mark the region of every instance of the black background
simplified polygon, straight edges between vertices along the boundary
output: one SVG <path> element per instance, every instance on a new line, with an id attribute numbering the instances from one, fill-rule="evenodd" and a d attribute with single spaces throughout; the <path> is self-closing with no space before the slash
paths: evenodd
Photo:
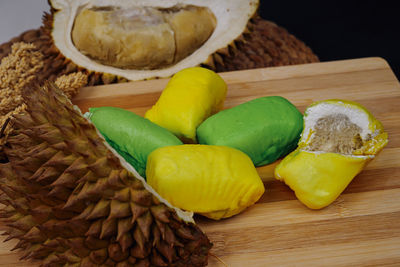
<path id="1" fill-rule="evenodd" d="M 387 61 L 399 79 L 400 75 L 400 8 L 394 5 L 399 1 L 372 1 L 368 0 L 362 1 L 344 1 L 314 0 L 310 1 L 260 0 L 260 15 L 265 19 L 272 21 L 286 29 L 309 46 L 321 61 L 325 61 L 371 57 L 382 57 Z"/>

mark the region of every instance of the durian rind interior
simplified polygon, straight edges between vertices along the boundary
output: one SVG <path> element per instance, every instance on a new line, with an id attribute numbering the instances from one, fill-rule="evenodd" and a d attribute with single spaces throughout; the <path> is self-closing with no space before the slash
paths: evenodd
<path id="1" fill-rule="evenodd" d="M 168 77 L 182 69 L 199 65 L 207 61 L 210 56 L 218 50 L 226 47 L 243 34 L 246 29 L 248 21 L 256 12 L 258 5 L 258 0 L 192 0 L 182 1 L 170 0 L 166 1 L 158 0 L 141 1 L 115 0 L 79 0 L 75 1 L 59 0 L 50 0 L 52 6 L 55 10 L 52 35 L 54 43 L 63 55 L 79 66 L 92 71 L 111 74 L 123 77 L 129 80 L 139 80 L 157 77 Z M 132 48 L 125 48 L 126 42 L 125 38 L 134 40 L 132 47 L 139 47 L 139 52 L 131 53 Z M 139 20 L 121 24 L 120 19 L 134 16 Z M 139 29 L 128 35 L 119 34 L 132 26 Z M 90 17 L 80 20 L 79 15 L 90 15 Z M 95 24 L 102 25 L 99 29 L 90 27 Z M 149 13 L 150 17 L 142 17 L 141 13 Z M 83 41 L 82 36 L 86 36 L 89 42 Z M 108 11 L 115 14 L 104 16 Z M 107 20 L 113 23 L 102 23 Z M 83 26 L 78 32 L 79 25 Z M 97 39 L 92 39 L 95 34 Z M 73 28 L 77 30 L 74 34 Z M 91 33 L 85 32 L 95 30 Z"/>
<path id="2" fill-rule="evenodd" d="M 387 133 L 384 132 L 382 124 L 373 117 L 372 114 L 359 104 L 350 101 L 340 100 L 327 100 L 329 101 L 317 102 L 309 107 L 305 112 L 304 129 L 300 139 L 299 146 L 302 150 L 318 152 L 337 153 L 345 155 L 373 155 L 387 144 Z"/>

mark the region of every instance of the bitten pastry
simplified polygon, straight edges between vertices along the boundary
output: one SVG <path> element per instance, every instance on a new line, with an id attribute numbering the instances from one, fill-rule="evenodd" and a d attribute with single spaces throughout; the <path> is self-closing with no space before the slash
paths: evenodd
<path id="1" fill-rule="evenodd" d="M 199 67 L 193 67 L 181 71 L 174 75 L 168 83 L 157 102 L 145 115 L 149 120 L 169 130 L 185 141 L 191 143 L 196 143 L 196 129 L 200 123 L 213 114 L 219 111 L 223 108 L 224 101 L 226 96 L 227 86 L 223 79 L 217 74 L 210 70 Z"/>
<path id="2" fill-rule="evenodd" d="M 361 172 L 365 166 L 388 142 L 387 135 L 381 123 L 369 112 L 359 104 L 351 101 L 341 100 L 327 100 L 314 103 L 307 108 L 304 116 L 305 126 L 299 142 L 299 147 L 282 160 L 275 170 L 275 177 L 284 182 L 294 191 L 298 199 L 309 208 L 318 209 L 328 206 L 338 197 L 357 174 Z"/>
<path id="3" fill-rule="evenodd" d="M 255 99 L 226 110 L 220 112 L 210 117 L 199 126 L 197 130 L 198 141 L 202 144 L 229 146 L 240 150 L 247 154 L 252 160 L 255 166 L 259 166 L 271 163 L 293 150 L 296 146 L 303 128 L 303 120 L 302 115 L 293 104 L 283 97 L 277 96 L 269 96 Z"/>
<path id="4" fill-rule="evenodd" d="M 167 130 L 132 112 L 120 108 L 112 107 L 101 107 L 99 108 L 90 108 L 88 113 L 84 115 L 89 118 L 104 137 L 109 144 L 137 170 L 140 175 L 144 177 L 145 173 L 147 158 L 150 153 L 157 148 L 167 146 L 183 144 L 179 139 Z"/>

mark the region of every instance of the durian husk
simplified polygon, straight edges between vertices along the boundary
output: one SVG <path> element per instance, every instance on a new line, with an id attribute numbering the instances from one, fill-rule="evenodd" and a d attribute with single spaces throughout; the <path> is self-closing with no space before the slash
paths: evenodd
<path id="1" fill-rule="evenodd" d="M 85 119 L 80 112 L 54 84 L 48 83 L 43 87 L 24 91 L 23 97 L 27 106 L 25 114 L 13 115 L 14 130 L 9 136 L 7 145 L 4 150 L 9 162 L 0 164 L 0 203 L 4 205 L 0 212 L 1 223 L 6 226 L 7 240 L 14 239 L 20 240 L 14 249 L 19 249 L 22 253 L 21 259 L 32 259 L 39 260 L 42 266 L 205 266 L 211 244 L 206 235 L 189 219 L 181 215 L 178 210 L 170 206 L 145 184 L 144 180 L 127 170 L 124 161 L 115 155 L 99 135 L 94 126 Z"/>
<path id="2" fill-rule="evenodd" d="M 24 113 L 26 106 L 24 103 L 21 95 L 24 88 L 33 88 L 31 85 L 38 82 L 38 77 L 42 71 L 44 65 L 43 54 L 32 44 L 21 42 L 17 42 L 12 45 L 10 53 L 1 60 L 0 69 L 0 157 L 0 162 L 5 162 L 7 161 L 3 151 L 3 148 L 7 141 L 7 137 L 13 129 L 10 117 L 16 114 Z M 75 72 L 67 75 L 63 75 L 57 78 L 55 82 L 58 87 L 70 98 L 77 94 L 80 88 L 87 84 L 87 76 L 80 72 Z"/>
<path id="3" fill-rule="evenodd" d="M 258 16 L 249 20 L 246 31 L 241 36 L 226 47 L 209 56 L 208 60 L 204 62 L 202 66 L 218 72 L 277 66 L 309 63 L 318 62 L 318 58 L 308 46 L 281 27 L 272 22 L 265 20 Z M 88 74 L 88 85 L 94 85 L 107 84 L 119 82 L 126 82 L 126 79 L 105 73 L 90 72 L 78 66 L 68 59 L 65 58 L 54 44 L 52 40 L 51 33 L 53 21 L 53 15 L 54 9 L 49 13 L 45 13 L 43 17 L 43 24 L 40 29 L 27 31 L 0 46 L 0 59 L 9 53 L 12 43 L 22 41 L 35 44 L 45 57 L 45 66 L 43 72 L 40 74 L 39 81 L 48 80 L 54 81 L 58 76 L 72 72 L 81 71 Z"/>

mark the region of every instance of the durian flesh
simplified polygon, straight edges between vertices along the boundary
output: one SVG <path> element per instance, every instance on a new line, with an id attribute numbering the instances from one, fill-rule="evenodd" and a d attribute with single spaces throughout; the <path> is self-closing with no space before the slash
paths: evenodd
<path id="1" fill-rule="evenodd" d="M 81 10 L 76 18 L 72 32 L 72 37 L 74 44 L 79 51 L 91 58 L 106 65 L 122 68 L 133 69 L 147 69 L 161 68 L 177 62 L 198 49 L 209 37 L 214 30 L 216 21 L 214 16 L 208 8 L 192 6 L 178 6 L 167 9 L 159 9 L 151 7 L 136 7 L 124 9 L 117 7 L 92 8 Z"/>
<path id="2" fill-rule="evenodd" d="M 136 0 L 78 0 L 74 1 L 62 0 L 50 0 L 51 6 L 55 9 L 52 34 L 53 40 L 55 45 L 65 57 L 77 65 L 90 71 L 113 74 L 131 80 L 139 80 L 157 77 L 168 77 L 182 69 L 207 63 L 211 55 L 217 51 L 227 47 L 245 31 L 249 20 L 256 12 L 258 5 L 258 0 L 192 0 L 176 1 L 150 0 L 146 1 Z"/>

